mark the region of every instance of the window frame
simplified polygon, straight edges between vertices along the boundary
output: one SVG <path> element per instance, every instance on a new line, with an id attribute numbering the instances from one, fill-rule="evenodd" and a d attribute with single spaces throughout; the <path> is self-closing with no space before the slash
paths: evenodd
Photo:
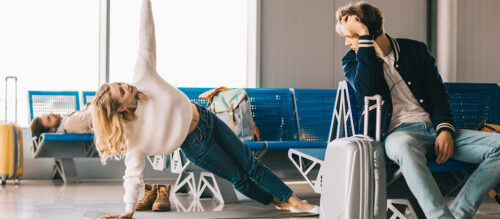
<path id="1" fill-rule="evenodd" d="M 260 87 L 260 37 L 261 23 L 260 25 L 261 17 L 261 0 L 247 0 L 247 46 L 246 87 L 251 88 L 256 88 Z M 113 7 L 110 3 L 111 0 L 100 0 L 100 13 L 99 24 L 100 28 L 99 35 L 99 64 L 98 87 L 105 83 L 110 83 L 110 73 L 109 68 L 110 60 L 109 56 L 110 52 L 110 7 Z"/>

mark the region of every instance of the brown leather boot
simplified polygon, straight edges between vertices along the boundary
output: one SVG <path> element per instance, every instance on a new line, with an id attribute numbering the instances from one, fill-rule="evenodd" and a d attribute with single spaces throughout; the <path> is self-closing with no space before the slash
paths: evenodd
<path id="1" fill-rule="evenodd" d="M 157 197 L 152 207 L 152 210 L 155 211 L 170 211 L 171 207 L 170 206 L 170 195 L 171 185 L 167 185 L 169 184 L 165 185 L 158 185 L 157 196 Z"/>
<path id="2" fill-rule="evenodd" d="M 151 210 L 154 203 L 157 197 L 158 184 L 145 184 L 144 187 L 144 195 L 142 199 L 138 202 L 136 204 L 136 210 L 138 211 Z"/>

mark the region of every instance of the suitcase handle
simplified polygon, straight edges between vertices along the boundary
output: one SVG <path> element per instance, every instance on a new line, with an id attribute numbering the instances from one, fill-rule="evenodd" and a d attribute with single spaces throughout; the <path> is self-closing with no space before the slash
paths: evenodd
<path id="1" fill-rule="evenodd" d="M 369 96 L 365 97 L 364 102 L 364 135 L 368 136 L 368 132 L 369 110 L 369 103 L 372 99 L 376 101 L 376 129 L 375 140 L 380 142 L 381 122 L 381 115 L 382 97 L 379 95 L 375 95 L 373 96 Z M 379 180 L 383 180 L 381 175 L 377 167 L 373 168 L 375 189 L 374 194 L 373 212 L 375 217 L 379 215 L 381 210 L 382 211 L 386 209 L 379 209 L 379 198 L 381 191 L 379 191 L 380 186 L 379 185 Z M 385 163 L 382 159 L 380 154 L 378 154 L 378 159 L 374 158 L 374 160 L 378 160 L 378 162 Z M 381 165 L 379 164 L 373 164 L 376 165 Z M 378 167 L 381 168 L 386 168 L 384 167 Z"/>
<path id="2" fill-rule="evenodd" d="M 5 121 L 7 121 L 8 109 L 8 100 L 7 95 L 8 91 L 7 87 L 7 83 L 9 79 L 14 79 L 15 83 L 15 123 L 17 123 L 17 88 L 17 77 L 15 76 L 9 76 L 5 77 Z"/>
<path id="3" fill-rule="evenodd" d="M 376 102 L 376 130 L 375 139 L 376 141 L 380 141 L 381 123 L 381 113 L 382 97 L 379 95 L 375 95 L 373 96 L 366 96 L 364 99 L 364 127 L 364 136 L 368 136 L 369 106 L 370 99 L 371 100 L 375 100 Z"/>

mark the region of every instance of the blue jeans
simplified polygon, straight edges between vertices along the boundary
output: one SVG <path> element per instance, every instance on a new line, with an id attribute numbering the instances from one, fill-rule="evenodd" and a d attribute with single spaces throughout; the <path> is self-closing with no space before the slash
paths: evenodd
<path id="1" fill-rule="evenodd" d="M 286 185 L 269 169 L 259 160 L 255 157 L 249 148 L 244 144 L 240 140 L 228 126 L 221 120 L 202 106 L 196 105 L 200 115 L 200 120 L 195 130 L 191 132 L 181 146 L 181 150 L 190 161 L 202 168 L 213 173 L 218 176 L 229 181 L 236 189 L 246 196 L 263 204 L 270 204 L 274 196 L 281 201 L 286 202 L 294 192 Z"/>
<path id="2" fill-rule="evenodd" d="M 454 152 L 451 158 L 468 163 L 479 164 L 477 168 L 467 181 L 459 193 L 450 207 L 448 208 L 435 181 L 426 165 L 426 156 L 429 153 L 434 153 L 434 144 L 436 137 L 436 132 L 431 123 L 420 122 L 403 124 L 390 133 L 384 142 L 387 156 L 398 164 L 409 187 L 419 203 L 427 218 L 448 218 L 453 219 L 453 215 L 459 218 L 472 218 L 480 204 L 482 197 L 500 182 L 500 134 L 491 133 L 469 130 L 457 130 L 454 142 Z"/>

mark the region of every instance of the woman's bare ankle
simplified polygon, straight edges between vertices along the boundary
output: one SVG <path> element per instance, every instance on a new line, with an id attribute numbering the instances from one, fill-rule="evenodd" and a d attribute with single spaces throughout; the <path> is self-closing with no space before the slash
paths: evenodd
<path id="1" fill-rule="evenodd" d="M 299 198 L 294 195 L 292 195 L 289 199 L 287 203 L 292 207 L 297 210 L 302 211 L 306 211 L 310 210 L 314 208 L 314 205 L 312 205 L 299 199 Z"/>
<path id="2" fill-rule="evenodd" d="M 299 199 L 299 198 L 294 195 L 290 196 L 290 197 L 287 202 L 289 204 L 292 206 L 300 205 L 304 202 L 303 201 Z"/>
<path id="3" fill-rule="evenodd" d="M 276 198 L 274 196 L 272 202 L 276 207 L 277 205 L 278 209 L 283 210 L 290 210 L 290 204 L 283 202 L 280 201 Z"/>

